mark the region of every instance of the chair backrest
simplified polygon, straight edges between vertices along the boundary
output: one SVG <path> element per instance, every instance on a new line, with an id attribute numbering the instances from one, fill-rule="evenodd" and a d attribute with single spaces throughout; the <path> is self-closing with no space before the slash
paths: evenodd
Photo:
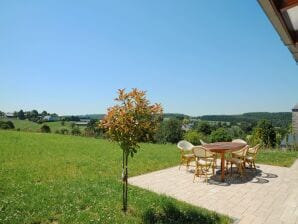
<path id="1" fill-rule="evenodd" d="M 201 146 L 202 145 L 206 145 L 207 143 L 200 139 Z"/>
<path id="2" fill-rule="evenodd" d="M 192 150 L 193 150 L 193 155 L 194 153 L 195 157 L 202 158 L 209 158 L 214 156 L 214 154 L 205 148 L 201 146 L 194 146 Z"/>
<path id="3" fill-rule="evenodd" d="M 246 155 L 249 148 L 249 146 L 247 145 L 238 151 L 237 152 L 237 153 L 239 156 L 244 158 Z"/>
<path id="4" fill-rule="evenodd" d="M 231 142 L 237 143 L 240 143 L 247 144 L 247 142 L 241 139 L 236 139 Z"/>
<path id="5" fill-rule="evenodd" d="M 194 146 L 189 142 L 185 140 L 181 140 L 183 141 L 179 141 L 177 145 L 178 148 L 182 151 L 191 151 Z"/>
<path id="6" fill-rule="evenodd" d="M 257 144 L 257 145 L 253 147 L 248 149 L 248 153 L 253 154 L 254 156 L 258 153 L 258 149 L 259 150 L 261 145 L 259 144 Z"/>

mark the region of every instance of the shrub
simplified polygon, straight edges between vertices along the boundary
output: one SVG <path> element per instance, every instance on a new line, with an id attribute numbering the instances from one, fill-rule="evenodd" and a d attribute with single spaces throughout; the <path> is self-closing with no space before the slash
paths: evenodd
<path id="1" fill-rule="evenodd" d="M 159 128 L 156 133 L 154 139 L 156 142 L 163 143 L 169 142 L 172 143 L 176 143 L 181 140 L 183 136 L 182 125 L 182 121 L 176 118 L 170 118 L 172 119 L 162 121 L 162 122 L 159 127 Z"/>
<path id="2" fill-rule="evenodd" d="M 13 123 L 14 122 L 8 121 L 0 121 L 0 129 L 14 129 L 15 127 Z"/>
<path id="3" fill-rule="evenodd" d="M 50 133 L 51 131 L 50 127 L 47 125 L 46 124 L 42 125 L 42 127 L 40 129 L 41 132 L 44 133 Z"/>
<path id="4" fill-rule="evenodd" d="M 210 140 L 213 142 L 224 142 L 231 141 L 232 139 L 232 138 L 228 132 L 224 128 L 220 128 L 216 130 L 211 133 Z"/>
<path id="5" fill-rule="evenodd" d="M 10 129 L 14 129 L 15 127 L 12 121 L 8 121 L 6 122 Z"/>
<path id="6" fill-rule="evenodd" d="M 3 129 L 9 129 L 10 127 L 9 126 L 6 122 L 2 122 L 0 125 L 0 128 Z"/>
<path id="7" fill-rule="evenodd" d="M 60 131 L 61 134 L 65 134 L 65 135 L 69 134 L 69 130 L 65 128 L 62 128 Z"/>
<path id="8" fill-rule="evenodd" d="M 210 124 L 206 121 L 202 121 L 198 123 L 197 127 L 197 131 L 198 131 L 204 134 L 205 135 L 210 135 L 212 131 L 212 128 Z"/>
<path id="9" fill-rule="evenodd" d="M 74 135 L 80 135 L 81 133 L 80 129 L 78 127 L 74 127 L 71 131 L 71 134 Z"/>
<path id="10" fill-rule="evenodd" d="M 259 121 L 257 126 L 255 130 L 254 129 L 254 134 L 255 134 L 259 137 L 266 148 L 274 147 L 276 144 L 276 132 L 271 122 L 267 120 L 262 120 L 260 121 Z"/>
<path id="11" fill-rule="evenodd" d="M 190 142 L 194 145 L 198 145 L 202 144 L 200 142 L 201 138 L 203 140 L 205 139 L 204 135 L 194 130 L 193 130 L 186 132 L 184 135 L 184 139 Z"/>

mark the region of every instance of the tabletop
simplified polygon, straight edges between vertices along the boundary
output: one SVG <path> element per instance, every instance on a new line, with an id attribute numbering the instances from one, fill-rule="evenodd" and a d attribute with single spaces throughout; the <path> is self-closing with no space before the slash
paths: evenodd
<path id="1" fill-rule="evenodd" d="M 243 143 L 229 142 L 214 142 L 216 143 L 212 143 L 204 145 L 203 146 L 203 147 L 213 152 L 222 153 L 236 151 L 241 149 L 247 145 Z"/>

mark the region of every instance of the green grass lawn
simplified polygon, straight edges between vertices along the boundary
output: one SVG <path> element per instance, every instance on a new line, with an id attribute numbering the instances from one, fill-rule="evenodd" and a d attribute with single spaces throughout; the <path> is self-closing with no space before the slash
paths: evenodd
<path id="1" fill-rule="evenodd" d="M 289 167 L 294 163 L 297 158 L 298 160 L 298 151 L 291 151 L 271 150 L 261 150 L 257 156 L 257 163 L 273 165 L 278 166 Z"/>
<path id="2" fill-rule="evenodd" d="M 28 120 L 21 120 L 13 118 L 7 119 L 9 118 L 0 118 L 0 120 L 7 121 L 11 121 L 14 123 L 15 127 L 15 129 L 19 129 L 22 131 L 28 131 L 35 132 L 39 132 L 42 125 L 45 124 L 49 126 L 51 130 L 52 134 L 53 133 L 57 130 L 66 129 L 71 130 L 71 123 L 76 123 L 74 122 L 65 121 L 65 125 L 63 126 L 61 125 L 61 121 L 49 122 L 44 122 L 43 124 L 39 124 Z M 79 126 L 80 130 L 83 131 L 86 127 L 87 126 Z"/>
<path id="3" fill-rule="evenodd" d="M 156 194 L 133 186 L 129 186 L 129 210 L 126 216 L 121 212 L 122 204 L 122 185 L 120 180 L 122 155 L 121 151 L 116 144 L 103 140 L 91 138 L 25 132 L 7 131 L 0 131 L 0 223 L 83 223 L 230 223 L 229 218 L 200 208 L 194 207 L 174 199 Z M 179 153 L 174 145 L 161 145 L 143 144 L 141 149 L 129 163 L 130 176 L 138 175 L 144 173 L 176 165 L 179 160 Z"/>

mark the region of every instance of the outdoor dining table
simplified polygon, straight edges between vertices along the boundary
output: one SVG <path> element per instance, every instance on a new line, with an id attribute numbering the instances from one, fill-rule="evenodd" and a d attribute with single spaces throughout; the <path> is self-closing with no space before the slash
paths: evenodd
<path id="1" fill-rule="evenodd" d="M 221 181 L 224 182 L 225 180 L 225 153 L 229 153 L 240 150 L 241 149 L 247 145 L 243 143 L 229 142 L 214 142 L 216 143 L 212 143 L 204 145 L 203 147 L 212 152 L 216 153 L 221 154 Z"/>

